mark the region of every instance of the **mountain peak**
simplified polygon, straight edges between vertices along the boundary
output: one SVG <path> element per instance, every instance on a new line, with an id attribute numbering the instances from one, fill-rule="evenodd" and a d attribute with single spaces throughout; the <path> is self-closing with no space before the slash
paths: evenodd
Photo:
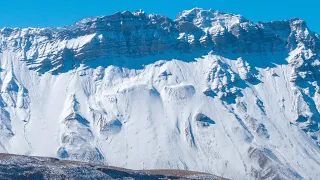
<path id="1" fill-rule="evenodd" d="M 219 11 L 205 10 L 201 8 L 192 8 L 194 9 L 182 11 L 177 17 L 175 21 L 185 21 L 193 23 L 198 27 L 202 28 L 206 28 L 214 25 L 215 24 L 224 24 L 229 27 L 235 24 L 246 22 L 248 22 L 248 20 L 241 15 L 237 15 L 229 13 L 224 13 Z"/>

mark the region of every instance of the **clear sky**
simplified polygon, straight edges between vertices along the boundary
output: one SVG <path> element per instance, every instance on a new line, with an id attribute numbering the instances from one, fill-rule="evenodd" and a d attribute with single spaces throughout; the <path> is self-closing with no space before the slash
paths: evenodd
<path id="1" fill-rule="evenodd" d="M 265 21 L 287 19 L 297 17 L 307 21 L 309 27 L 314 31 L 320 33 L 320 0 L 233 0 L 147 0 L 1 0 L 0 21 L 0 28 L 5 27 L 33 27 L 62 26 L 67 25 L 86 17 L 112 14 L 117 11 L 122 11 L 127 10 L 134 11 L 138 9 L 142 9 L 148 13 L 155 13 L 167 15 L 171 18 L 175 18 L 178 13 L 183 10 L 198 7 L 206 9 L 210 9 L 244 15 L 248 19 L 255 21 Z"/>

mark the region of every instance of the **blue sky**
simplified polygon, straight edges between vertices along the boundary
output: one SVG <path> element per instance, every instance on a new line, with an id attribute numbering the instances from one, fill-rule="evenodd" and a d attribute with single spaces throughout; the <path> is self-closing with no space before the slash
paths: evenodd
<path id="1" fill-rule="evenodd" d="M 314 31 L 320 33 L 320 17 L 318 12 L 320 8 L 320 0 L 307 0 L 303 1 L 299 0 L 221 0 L 161 0 L 75 0 L 14 0 L 2 0 L 0 14 L 0 28 L 5 27 L 33 27 L 62 26 L 67 25 L 86 17 L 111 14 L 117 11 L 122 11 L 127 10 L 134 11 L 138 9 L 142 9 L 148 13 L 152 13 L 165 14 L 171 18 L 175 18 L 179 11 L 196 7 L 200 7 L 206 9 L 211 9 L 240 14 L 253 21 L 265 21 L 287 19 L 297 17 L 307 21 L 309 27 Z"/>

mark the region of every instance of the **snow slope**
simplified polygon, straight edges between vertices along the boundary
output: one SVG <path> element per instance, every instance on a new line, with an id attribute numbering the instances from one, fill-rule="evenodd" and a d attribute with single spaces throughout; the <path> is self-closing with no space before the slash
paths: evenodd
<path id="1" fill-rule="evenodd" d="M 0 32 L 0 83 L 1 87 L 0 102 L 0 152 L 55 157 L 73 160 L 78 160 L 134 169 L 182 169 L 205 172 L 232 179 L 317 179 L 320 174 L 320 114 L 320 87 L 319 36 L 308 29 L 305 22 L 299 19 L 280 21 L 253 23 L 242 16 L 196 8 L 180 13 L 175 21 L 164 16 L 152 14 L 148 15 L 142 11 L 132 13 L 127 11 L 108 16 L 89 18 L 63 28 L 38 28 L 17 29 L 3 28 Z"/>

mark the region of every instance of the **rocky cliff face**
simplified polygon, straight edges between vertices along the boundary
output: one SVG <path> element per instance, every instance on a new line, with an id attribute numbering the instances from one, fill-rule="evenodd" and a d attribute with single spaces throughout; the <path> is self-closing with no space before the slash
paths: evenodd
<path id="1" fill-rule="evenodd" d="M 302 46 L 316 53 L 320 48 L 320 43 L 319 36 L 308 29 L 305 22 L 299 19 L 294 19 L 283 21 L 264 22 L 254 23 L 246 19 L 240 15 L 236 15 L 209 10 L 194 8 L 195 9 L 181 12 L 174 21 L 166 16 L 151 14 L 149 15 L 142 11 L 137 11 L 133 13 L 126 11 L 121 13 L 119 12 L 112 15 L 93 18 L 84 19 L 70 26 L 62 28 L 51 28 L 37 29 L 33 28 L 23 29 L 13 29 L 5 28 L 1 30 L 1 50 L 10 49 L 21 53 L 20 58 L 30 64 L 30 68 L 36 68 L 39 72 L 43 69 L 47 69 L 59 72 L 70 69 L 67 64 L 78 64 L 95 59 L 106 59 L 124 57 L 131 57 L 135 58 L 159 54 L 167 52 L 177 51 L 181 53 L 191 53 L 198 50 L 213 51 L 218 54 L 229 54 L 227 53 L 245 54 L 256 53 L 263 54 L 294 50 L 297 47 Z M 309 59 L 313 57 L 305 57 Z"/>
<path id="2" fill-rule="evenodd" d="M 298 19 L 253 23 L 242 16 L 216 11 L 195 8 L 179 13 L 175 21 L 163 15 L 147 14 L 142 11 L 116 13 L 112 15 L 84 19 L 70 26 L 59 28 L 37 28 L 17 29 L 3 28 L 0 32 L 0 84 L 1 88 L 0 101 L 0 115 L 1 151 L 22 154 L 41 155 L 108 164 L 136 169 L 165 168 L 189 169 L 208 172 L 229 178 L 279 179 L 314 179 L 319 176 L 320 162 L 320 86 L 319 35 L 309 30 L 305 21 Z"/>

